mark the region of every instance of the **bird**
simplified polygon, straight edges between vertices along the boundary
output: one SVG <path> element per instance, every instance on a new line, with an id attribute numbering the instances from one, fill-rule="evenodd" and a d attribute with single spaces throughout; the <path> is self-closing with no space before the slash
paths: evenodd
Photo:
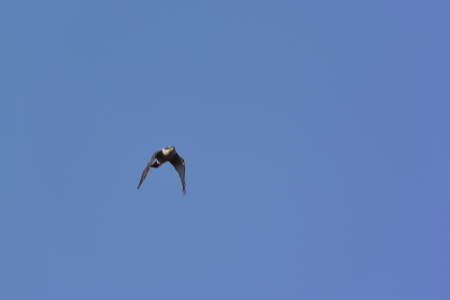
<path id="1" fill-rule="evenodd" d="M 151 157 L 147 165 L 143 171 L 141 177 L 139 184 L 137 188 L 138 190 L 146 177 L 151 168 L 158 168 L 164 163 L 168 161 L 173 165 L 179 176 L 181 183 L 181 189 L 184 195 L 186 193 L 185 182 L 185 166 L 184 159 L 180 157 L 173 146 L 169 146 L 155 152 Z"/>

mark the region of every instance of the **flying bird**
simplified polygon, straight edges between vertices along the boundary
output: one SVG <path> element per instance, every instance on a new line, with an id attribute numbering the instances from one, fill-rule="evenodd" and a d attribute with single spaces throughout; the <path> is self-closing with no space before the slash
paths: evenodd
<path id="1" fill-rule="evenodd" d="M 157 168 L 164 163 L 168 161 L 173 165 L 178 174 L 180 178 L 182 191 L 185 195 L 186 191 L 185 186 L 185 166 L 184 159 L 180 157 L 173 146 L 168 146 L 154 153 L 151 157 L 146 167 L 143 172 L 137 189 L 139 189 L 142 183 L 146 177 L 151 168 Z"/>

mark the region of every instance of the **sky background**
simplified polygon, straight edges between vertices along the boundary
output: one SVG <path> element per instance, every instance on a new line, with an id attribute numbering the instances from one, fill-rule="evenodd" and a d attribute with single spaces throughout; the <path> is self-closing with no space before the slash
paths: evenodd
<path id="1" fill-rule="evenodd" d="M 450 1 L 2 1 L 0 5 L 0 299 L 430 299 L 450 298 L 450 38 Z M 136 189 L 141 173 L 152 153 L 172 144 L 186 161 L 186 197 L 182 196 L 178 176 L 170 164 L 151 170 L 140 190 Z"/>

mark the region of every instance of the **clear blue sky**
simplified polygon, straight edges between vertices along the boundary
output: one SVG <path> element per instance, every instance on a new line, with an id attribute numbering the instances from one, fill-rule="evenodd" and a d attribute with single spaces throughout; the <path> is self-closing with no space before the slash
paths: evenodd
<path id="1" fill-rule="evenodd" d="M 375 299 L 450 299 L 450 26 L 448 1 L 3 1 L 0 5 L 0 131 L 1 135 L 0 244 L 0 299 Z M 182 196 L 178 177 L 170 164 L 152 170 L 139 191 L 135 187 L 152 152 L 173 144 L 186 162 L 187 197 Z"/>

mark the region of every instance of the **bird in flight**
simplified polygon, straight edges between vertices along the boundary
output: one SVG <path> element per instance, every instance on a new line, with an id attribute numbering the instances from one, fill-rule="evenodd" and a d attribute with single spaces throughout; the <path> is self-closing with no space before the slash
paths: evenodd
<path id="1" fill-rule="evenodd" d="M 158 168 L 162 164 L 168 161 L 172 164 L 180 177 L 182 193 L 186 194 L 185 183 L 185 166 L 184 159 L 180 157 L 173 146 L 168 146 L 154 153 L 151 157 L 146 167 L 143 172 L 137 189 L 139 189 L 142 183 L 146 177 L 151 168 Z"/>

